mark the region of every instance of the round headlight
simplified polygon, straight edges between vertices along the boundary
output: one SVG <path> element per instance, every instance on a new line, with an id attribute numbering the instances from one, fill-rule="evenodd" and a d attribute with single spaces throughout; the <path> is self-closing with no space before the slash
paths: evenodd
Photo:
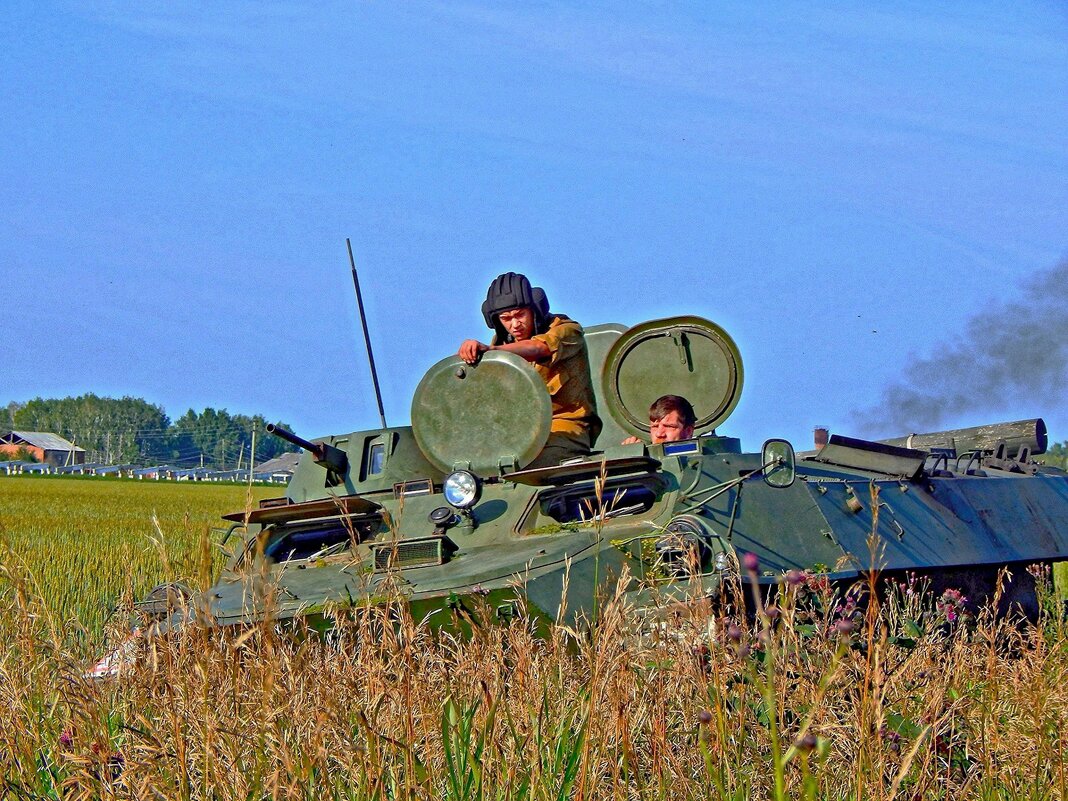
<path id="1" fill-rule="evenodd" d="M 446 500 L 451 506 L 461 509 L 467 509 L 473 506 L 479 499 L 481 492 L 481 485 L 477 477 L 469 471 L 459 470 L 447 475 L 443 485 L 443 494 Z"/>

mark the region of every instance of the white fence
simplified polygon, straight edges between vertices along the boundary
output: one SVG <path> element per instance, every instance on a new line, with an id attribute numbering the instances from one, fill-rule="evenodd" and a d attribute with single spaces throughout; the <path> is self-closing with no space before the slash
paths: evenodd
<path id="1" fill-rule="evenodd" d="M 104 478 L 111 477 L 130 478 L 142 480 L 204 481 L 213 482 L 248 482 L 250 477 L 247 469 L 216 470 L 209 468 L 183 468 L 165 465 L 147 467 L 132 465 L 109 465 L 96 463 L 64 466 L 54 466 L 43 463 L 15 461 L 0 462 L 0 474 L 9 475 L 84 475 Z M 251 481 L 260 483 L 287 484 L 293 473 L 289 471 L 263 472 L 253 471 Z"/>

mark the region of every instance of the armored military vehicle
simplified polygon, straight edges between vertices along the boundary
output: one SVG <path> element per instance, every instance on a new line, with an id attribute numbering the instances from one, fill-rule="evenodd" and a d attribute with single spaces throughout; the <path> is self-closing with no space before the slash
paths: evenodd
<path id="1" fill-rule="evenodd" d="M 774 582 L 785 570 L 809 570 L 848 580 L 875 566 L 885 571 L 917 571 L 945 584 L 965 582 L 974 596 L 991 587 L 997 568 L 1063 559 L 1068 553 L 1068 476 L 1033 463 L 1047 445 L 1041 419 L 873 442 L 835 435 L 820 449 L 796 455 L 789 442 L 771 438 L 759 452 L 745 452 L 738 439 L 714 433 L 739 402 L 744 371 L 738 347 L 722 327 L 699 317 L 676 317 L 628 327 L 602 324 L 586 331 L 602 429 L 594 454 L 555 466 L 527 469 L 550 435 L 550 400 L 543 382 L 526 362 L 510 353 L 490 352 L 472 366 L 451 355 L 430 367 L 413 395 L 410 425 L 355 432 L 308 441 L 280 428 L 273 432 L 305 449 L 285 496 L 261 502 L 258 508 L 226 515 L 240 544 L 219 582 L 191 605 L 219 625 L 247 623 L 266 616 L 328 626 L 332 610 L 402 594 L 417 617 L 445 621 L 451 609 L 478 595 L 499 619 L 509 618 L 521 607 L 546 620 L 591 612 L 596 587 L 629 569 L 633 601 L 640 608 L 674 597 L 715 596 L 746 552 L 758 556 L 762 582 Z M 649 403 L 667 393 L 685 396 L 694 406 L 698 422 L 692 439 L 655 445 L 620 443 L 630 435 L 648 438 Z M 180 624 L 190 612 L 175 611 L 175 588 L 163 587 L 141 606 L 164 627 Z M 1029 575 L 1018 568 L 1012 572 L 1024 599 Z M 274 591 L 267 600 L 261 586 L 267 573 Z"/>

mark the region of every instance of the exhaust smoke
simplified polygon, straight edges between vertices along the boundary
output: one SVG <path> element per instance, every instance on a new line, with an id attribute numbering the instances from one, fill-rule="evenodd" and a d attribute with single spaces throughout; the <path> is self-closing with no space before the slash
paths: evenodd
<path id="1" fill-rule="evenodd" d="M 853 413 L 854 423 L 868 436 L 935 429 L 951 418 L 970 411 L 998 412 L 1009 395 L 1028 395 L 1039 411 L 1063 405 L 1068 389 L 1068 261 L 1028 279 L 1018 300 L 996 304 L 970 318 L 962 335 L 937 347 L 933 355 L 915 359 L 902 370 L 902 378 L 885 388 L 878 405 Z"/>

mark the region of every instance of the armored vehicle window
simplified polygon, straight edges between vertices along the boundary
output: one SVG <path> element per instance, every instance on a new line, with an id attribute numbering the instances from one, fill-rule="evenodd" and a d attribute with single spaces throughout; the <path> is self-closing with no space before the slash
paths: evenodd
<path id="1" fill-rule="evenodd" d="M 326 556 L 347 550 L 351 541 L 350 531 L 343 525 L 335 523 L 331 525 L 308 527 L 286 531 L 283 535 L 269 544 L 264 554 L 276 562 L 303 560 L 317 555 Z"/>
<path id="2" fill-rule="evenodd" d="M 382 472 L 385 455 L 385 449 L 383 444 L 378 443 L 371 445 L 368 461 L 368 474 L 374 475 Z"/>
<path id="3" fill-rule="evenodd" d="M 567 489 L 544 496 L 541 502 L 541 513 L 561 523 L 578 522 L 600 518 L 609 519 L 644 513 L 652 507 L 660 495 L 660 487 L 657 481 L 632 481 L 606 486 L 598 502 L 596 488 L 592 485 Z"/>
<path id="4" fill-rule="evenodd" d="M 367 437 L 364 442 L 359 481 L 365 481 L 369 478 L 379 475 L 384 471 L 386 459 L 394 443 L 390 434 Z"/>

